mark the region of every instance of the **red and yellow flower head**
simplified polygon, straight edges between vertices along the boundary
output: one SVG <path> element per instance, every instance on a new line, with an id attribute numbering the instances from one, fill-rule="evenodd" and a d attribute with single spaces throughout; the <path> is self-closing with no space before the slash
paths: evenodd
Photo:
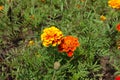
<path id="1" fill-rule="evenodd" d="M 56 46 L 56 45 L 61 43 L 61 39 L 63 36 L 62 32 L 57 28 L 54 26 L 50 26 L 52 27 L 46 28 L 43 30 L 43 34 L 41 35 L 41 39 L 43 43 L 44 46 L 47 47 L 50 45 L 55 46 Z"/>
<path id="2" fill-rule="evenodd" d="M 108 3 L 109 6 L 116 9 L 120 9 L 120 0 L 109 0 Z"/>
<path id="3" fill-rule="evenodd" d="M 68 56 L 68 57 L 72 57 L 73 56 L 73 52 L 77 49 L 75 48 L 79 46 L 79 44 L 78 39 L 72 36 L 65 36 L 67 37 L 63 37 L 63 38 L 60 45 L 58 45 L 58 50 L 61 52 L 66 52 Z"/>

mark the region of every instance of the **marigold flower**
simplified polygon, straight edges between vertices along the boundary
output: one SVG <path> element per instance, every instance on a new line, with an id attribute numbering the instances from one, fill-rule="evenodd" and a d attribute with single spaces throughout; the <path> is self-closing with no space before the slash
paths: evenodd
<path id="1" fill-rule="evenodd" d="M 4 9 L 4 6 L 0 6 L 0 11 Z"/>
<path id="2" fill-rule="evenodd" d="M 58 45 L 58 50 L 61 52 L 66 52 L 68 56 L 68 57 L 72 57 L 73 56 L 73 52 L 77 49 L 75 48 L 79 46 L 79 44 L 78 39 L 72 36 L 67 36 L 63 38 L 60 45 Z"/>
<path id="3" fill-rule="evenodd" d="M 56 46 L 56 45 L 61 43 L 61 39 L 63 36 L 62 32 L 57 28 L 54 26 L 49 27 L 51 28 L 46 28 L 43 30 L 43 34 L 41 36 L 41 40 L 43 41 L 43 45 L 47 47 L 50 45 L 55 46 Z"/>
<path id="4" fill-rule="evenodd" d="M 120 80 L 120 75 L 119 75 L 115 77 L 115 80 Z"/>
<path id="5" fill-rule="evenodd" d="M 109 0 L 108 3 L 109 6 L 116 9 L 120 9 L 120 0 Z"/>
<path id="6" fill-rule="evenodd" d="M 30 40 L 28 44 L 28 46 L 34 45 L 34 41 L 32 40 Z"/>
<path id="7" fill-rule="evenodd" d="M 106 17 L 102 15 L 101 14 L 100 19 L 103 21 L 107 20 L 106 19 Z"/>
<path id="8" fill-rule="evenodd" d="M 116 26 L 116 30 L 120 32 L 120 23 Z"/>

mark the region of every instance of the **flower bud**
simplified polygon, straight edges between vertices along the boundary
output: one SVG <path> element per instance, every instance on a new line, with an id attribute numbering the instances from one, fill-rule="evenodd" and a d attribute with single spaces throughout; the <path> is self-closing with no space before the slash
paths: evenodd
<path id="1" fill-rule="evenodd" d="M 60 62 L 55 62 L 54 65 L 54 69 L 57 70 L 60 68 Z"/>

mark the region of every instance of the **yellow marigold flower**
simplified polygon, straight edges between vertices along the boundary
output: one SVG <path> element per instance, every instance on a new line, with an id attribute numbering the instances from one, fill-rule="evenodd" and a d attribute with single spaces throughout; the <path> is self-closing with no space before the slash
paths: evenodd
<path id="1" fill-rule="evenodd" d="M 34 41 L 32 40 L 30 40 L 28 44 L 28 46 L 34 45 Z"/>
<path id="2" fill-rule="evenodd" d="M 73 53 L 80 44 L 79 45 L 78 39 L 72 36 L 67 36 L 63 38 L 60 45 L 58 46 L 58 50 L 61 52 L 66 52 L 68 56 L 68 57 L 72 57 L 73 55 Z"/>
<path id="3" fill-rule="evenodd" d="M 43 45 L 46 47 L 50 46 L 48 45 L 56 46 L 56 45 L 61 43 L 61 39 L 63 36 L 62 32 L 57 28 L 54 26 L 49 27 L 51 28 L 46 28 L 43 30 L 43 34 L 41 36 L 41 40 L 43 41 Z"/>
<path id="4" fill-rule="evenodd" d="M 101 14 L 100 19 L 103 21 L 107 20 L 106 19 L 106 17 L 102 15 Z"/>
<path id="5" fill-rule="evenodd" d="M 0 11 L 4 9 L 4 6 L 0 6 Z"/>
<path id="6" fill-rule="evenodd" d="M 120 9 L 120 0 L 109 0 L 108 3 L 109 6 L 113 8 Z"/>

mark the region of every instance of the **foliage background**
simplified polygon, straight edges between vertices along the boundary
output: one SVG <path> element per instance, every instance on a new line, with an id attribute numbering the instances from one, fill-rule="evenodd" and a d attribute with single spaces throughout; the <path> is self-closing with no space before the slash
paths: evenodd
<path id="1" fill-rule="evenodd" d="M 102 79 L 109 80 L 113 80 L 116 75 L 120 74 L 120 61 L 119 63 L 120 57 L 120 50 L 117 48 L 120 44 L 120 33 L 116 30 L 116 26 L 120 20 L 120 11 L 113 9 L 108 6 L 108 0 L 28 0 L 0 0 L 0 5 L 5 7 L 0 12 L 0 79 L 3 80 L 7 79 L 8 80 L 12 79 L 13 80 L 98 80 Z M 71 35 L 79 38 L 80 46 L 74 53 L 74 55 L 72 58 L 68 58 L 65 53 L 60 53 L 53 47 L 43 47 L 40 38 L 43 29 L 50 26 L 55 25 L 66 35 Z M 59 61 L 60 65 L 58 70 L 54 70 L 54 63 Z M 105 21 L 101 21 L 100 18 L 101 15 L 105 15 L 107 19 Z M 28 46 L 30 40 L 34 40 L 34 45 Z"/>

